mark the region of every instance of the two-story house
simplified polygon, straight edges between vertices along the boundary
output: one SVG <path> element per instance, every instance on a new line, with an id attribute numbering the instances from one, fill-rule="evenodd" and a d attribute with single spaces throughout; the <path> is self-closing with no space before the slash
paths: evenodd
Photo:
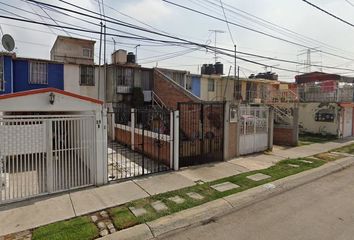
<path id="1" fill-rule="evenodd" d="M 105 88 L 104 79 L 104 66 L 95 65 L 94 60 L 94 49 L 95 41 L 64 36 L 58 36 L 50 52 L 51 60 L 63 62 L 64 64 L 64 90 L 93 98 L 104 100 L 105 93 L 104 88 Z"/>

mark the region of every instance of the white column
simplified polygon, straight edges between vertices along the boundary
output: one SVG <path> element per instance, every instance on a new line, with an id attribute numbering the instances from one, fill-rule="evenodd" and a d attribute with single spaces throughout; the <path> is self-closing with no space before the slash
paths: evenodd
<path id="1" fill-rule="evenodd" d="M 174 170 L 179 170 L 179 119 L 180 121 L 179 115 L 179 111 L 175 111 L 174 114 L 174 132 L 173 136 L 174 142 L 173 140 L 174 144 L 173 150 L 174 156 Z"/>
<path id="2" fill-rule="evenodd" d="M 135 114 L 136 110 L 135 109 L 131 109 L 131 149 L 134 150 L 135 136 Z"/>
<path id="3" fill-rule="evenodd" d="M 107 170 L 108 172 L 107 145 L 107 113 L 105 109 L 102 109 L 102 111 L 97 111 L 96 114 L 96 152 L 97 156 L 96 157 L 96 185 L 98 186 L 106 184 L 108 181 L 108 175 Z"/>
<path id="4" fill-rule="evenodd" d="M 46 145 L 46 150 L 47 162 L 46 160 L 47 166 L 47 189 L 48 193 L 50 193 L 54 191 L 53 174 L 53 141 L 52 124 L 52 120 L 47 120 L 46 123 L 46 134 L 47 138 Z M 55 137 L 58 138 L 58 136 Z"/>

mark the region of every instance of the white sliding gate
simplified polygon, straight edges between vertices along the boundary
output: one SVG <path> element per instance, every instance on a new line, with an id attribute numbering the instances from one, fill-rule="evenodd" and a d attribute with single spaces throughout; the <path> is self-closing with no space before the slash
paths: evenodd
<path id="1" fill-rule="evenodd" d="M 260 107 L 248 106 L 240 106 L 239 112 L 240 132 L 239 151 L 240 155 L 244 155 L 263 151 L 267 150 L 269 146 L 269 108 L 264 106 Z"/>
<path id="2" fill-rule="evenodd" d="M 96 173 L 96 124 L 94 115 L 50 115 L 20 116 L 14 115 L 12 116 L 0 116 L 0 204 L 20 200 L 50 193 L 58 192 L 91 185 L 95 183 Z"/>

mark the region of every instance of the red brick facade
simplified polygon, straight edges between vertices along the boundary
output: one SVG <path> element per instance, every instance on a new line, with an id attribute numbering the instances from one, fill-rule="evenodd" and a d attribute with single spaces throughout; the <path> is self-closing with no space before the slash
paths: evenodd
<path id="1" fill-rule="evenodd" d="M 297 144 L 296 137 L 294 136 L 295 132 L 293 128 L 288 127 L 284 126 L 285 127 L 274 126 L 273 139 L 273 143 L 277 145 L 292 146 L 296 146 Z"/>

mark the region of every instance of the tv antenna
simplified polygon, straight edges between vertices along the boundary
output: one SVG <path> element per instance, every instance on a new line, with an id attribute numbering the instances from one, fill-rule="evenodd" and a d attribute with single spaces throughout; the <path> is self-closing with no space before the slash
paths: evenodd
<path id="1" fill-rule="evenodd" d="M 214 53 L 215 53 L 214 57 L 215 59 L 215 63 L 216 63 L 218 58 L 217 55 L 216 46 L 217 48 L 217 34 L 220 33 L 225 33 L 225 31 L 215 29 L 213 30 L 209 30 L 209 32 L 213 32 L 215 37 L 214 46 L 215 46 Z"/>

